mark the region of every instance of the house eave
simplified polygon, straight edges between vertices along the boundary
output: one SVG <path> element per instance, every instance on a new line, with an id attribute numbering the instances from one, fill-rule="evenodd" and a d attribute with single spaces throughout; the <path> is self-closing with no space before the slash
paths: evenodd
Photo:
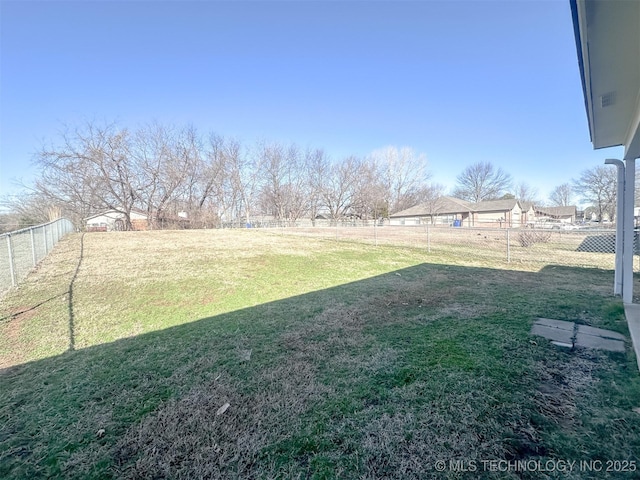
<path id="1" fill-rule="evenodd" d="M 585 0 L 570 0 L 577 54 L 591 141 L 595 149 L 624 146 L 624 158 L 637 158 L 640 154 L 640 2 L 633 1 Z"/>

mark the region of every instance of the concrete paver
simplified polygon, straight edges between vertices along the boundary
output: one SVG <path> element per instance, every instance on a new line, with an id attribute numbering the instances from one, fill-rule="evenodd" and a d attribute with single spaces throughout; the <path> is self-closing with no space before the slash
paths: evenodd
<path id="1" fill-rule="evenodd" d="M 635 350 L 638 367 L 640 370 L 640 305 L 636 304 L 625 304 L 624 306 L 625 314 L 633 346 Z"/>
<path id="2" fill-rule="evenodd" d="M 595 335 L 591 335 L 578 332 L 576 336 L 575 345 L 577 346 L 611 351 L 624 352 L 625 350 L 625 345 L 623 341 L 614 339 L 607 338 Z"/>
<path id="3" fill-rule="evenodd" d="M 554 342 L 558 342 L 564 346 L 573 347 L 573 342 L 574 330 L 573 323 L 567 322 L 563 323 L 570 323 L 571 327 L 570 329 L 562 328 L 557 328 L 542 324 L 534 323 L 531 330 L 531 334 L 541 336 L 553 341 Z"/>
<path id="4" fill-rule="evenodd" d="M 625 341 L 625 336 L 617 332 L 612 331 L 593 327 L 585 325 L 577 325 L 578 333 L 612 339 L 616 340 Z"/>
<path id="5" fill-rule="evenodd" d="M 544 318 L 537 318 L 535 324 L 560 329 L 574 331 L 574 324 L 573 322 L 557 320 Z"/>
<path id="6" fill-rule="evenodd" d="M 625 336 L 618 333 L 608 330 L 582 325 L 578 325 L 573 322 L 541 318 L 538 318 L 534 323 L 531 330 L 531 334 L 541 336 L 548 339 L 553 343 L 560 346 L 572 348 L 576 346 L 581 347 L 600 349 L 611 351 L 624 352 L 625 348 Z M 639 327 L 640 325 L 640 310 L 638 310 Z M 640 336 L 640 329 L 638 333 Z"/>

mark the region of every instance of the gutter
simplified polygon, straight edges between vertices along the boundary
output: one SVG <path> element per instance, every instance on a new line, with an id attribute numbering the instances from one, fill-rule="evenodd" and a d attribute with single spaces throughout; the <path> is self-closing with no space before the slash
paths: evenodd
<path id="1" fill-rule="evenodd" d="M 583 52 L 583 46 L 580 25 L 580 15 L 578 9 L 577 0 L 569 0 L 571 11 L 578 62 L 583 93 L 583 96 L 589 127 L 590 140 L 593 144 L 593 117 L 589 108 L 591 95 L 587 87 L 587 80 L 585 72 L 585 57 L 588 57 L 588 52 Z M 585 42 L 585 45 L 588 49 L 588 41 Z M 586 40 L 586 31 L 585 33 L 585 39 Z M 582 4 L 584 7 L 584 0 Z"/>

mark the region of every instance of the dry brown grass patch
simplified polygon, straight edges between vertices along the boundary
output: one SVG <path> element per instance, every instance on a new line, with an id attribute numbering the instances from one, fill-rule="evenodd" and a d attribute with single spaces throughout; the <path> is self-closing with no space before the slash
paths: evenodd
<path id="1" fill-rule="evenodd" d="M 299 416 L 334 391 L 316 380 L 316 370 L 313 364 L 297 359 L 265 371 L 250 385 L 239 378 L 232 378 L 223 372 L 214 382 L 195 388 L 182 398 L 168 401 L 164 406 L 128 430 L 115 446 L 113 453 L 117 466 L 118 478 L 219 478 L 231 475 L 241 478 L 261 477 L 268 466 L 259 463 L 262 450 L 269 445 L 287 438 L 290 432 L 302 428 Z M 219 413 L 226 402 L 230 405 L 223 413 Z"/>
<path id="2" fill-rule="evenodd" d="M 597 364 L 591 357 L 589 352 L 583 351 L 574 351 L 569 362 L 560 362 L 542 361 L 538 363 L 537 373 L 539 377 L 539 386 L 534 399 L 537 409 L 547 418 L 565 428 L 571 428 L 577 420 L 577 410 L 576 399 L 582 396 L 583 392 L 592 387 L 597 380 L 593 377 L 593 371 L 597 368 Z"/>

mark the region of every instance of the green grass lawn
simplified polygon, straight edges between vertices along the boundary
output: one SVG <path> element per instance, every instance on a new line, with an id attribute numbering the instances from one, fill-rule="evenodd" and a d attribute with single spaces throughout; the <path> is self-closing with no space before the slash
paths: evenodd
<path id="1" fill-rule="evenodd" d="M 137 232 L 68 236 L 26 281 L 0 301 L 0 478 L 569 478 L 638 478 L 638 472 L 580 471 L 578 462 L 613 462 L 611 470 L 640 469 L 640 378 L 630 343 L 625 354 L 586 350 L 566 351 L 528 333 L 536 316 L 568 320 L 627 333 L 621 302 L 611 297 L 613 272 L 550 265 L 536 271 L 462 265 L 461 260 L 414 249 L 284 236 L 255 230 L 231 231 Z M 497 471 L 500 461 L 577 461 L 573 471 Z"/>

